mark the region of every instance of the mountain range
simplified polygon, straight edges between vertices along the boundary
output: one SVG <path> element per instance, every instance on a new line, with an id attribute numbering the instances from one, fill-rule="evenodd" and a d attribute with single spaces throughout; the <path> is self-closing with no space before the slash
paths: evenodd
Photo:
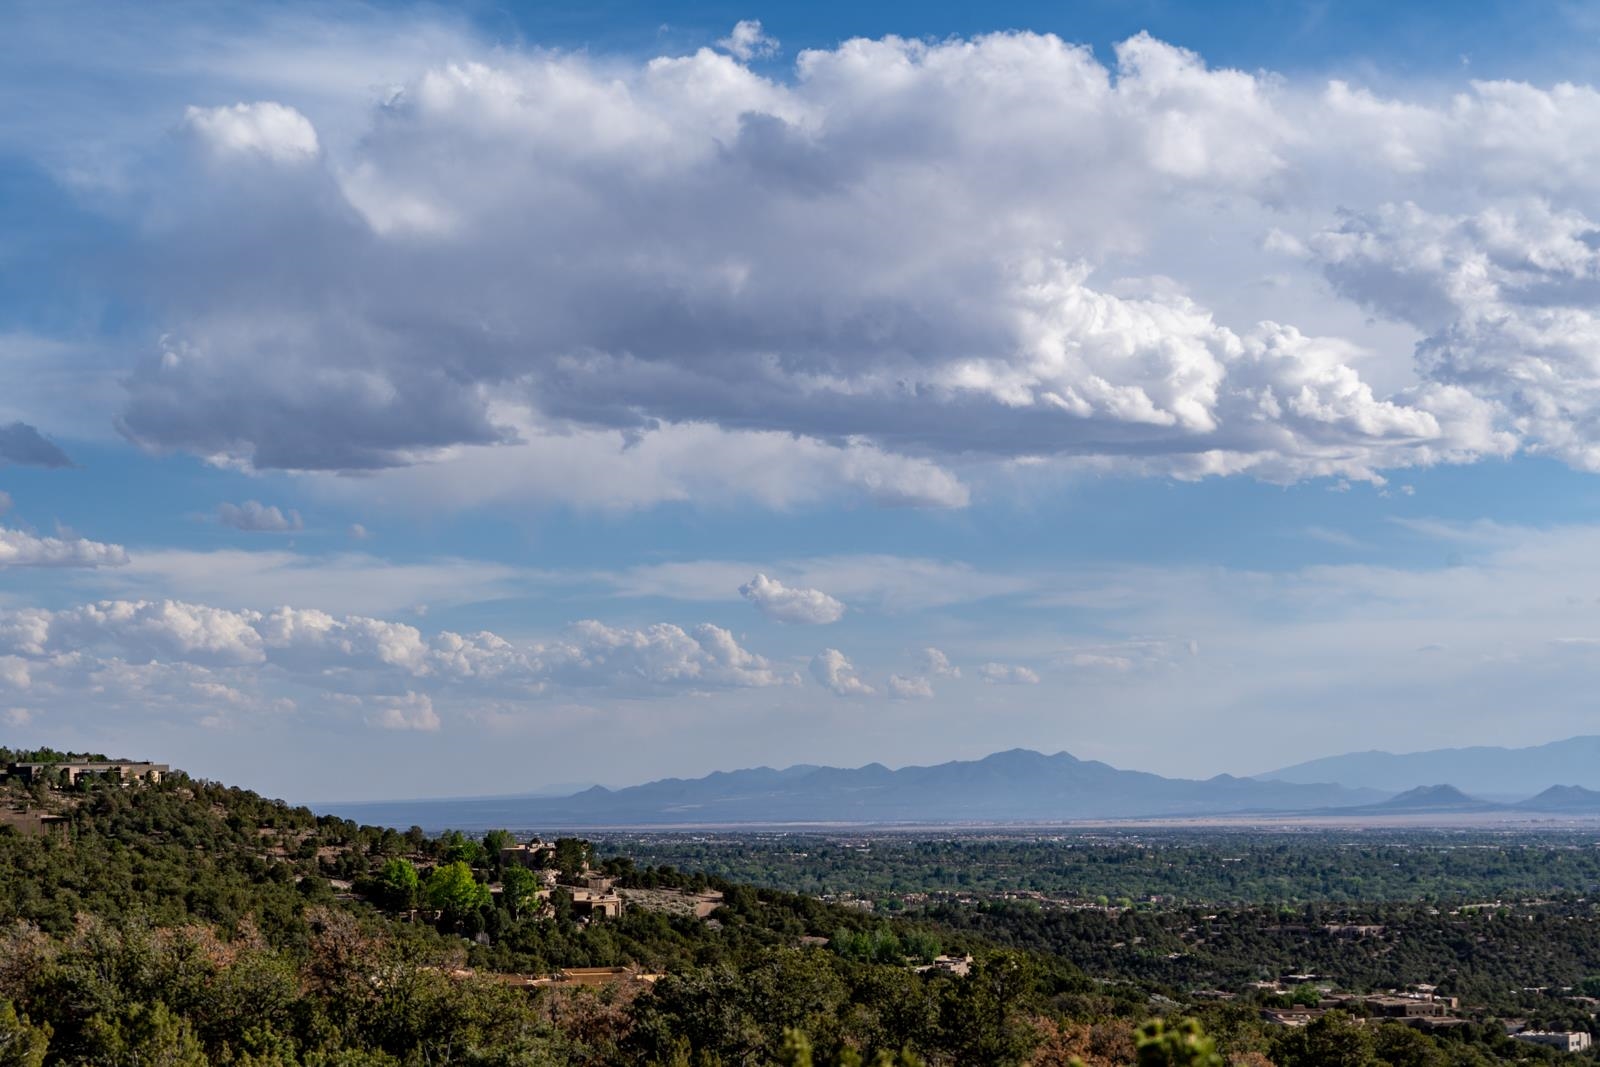
<path id="1" fill-rule="evenodd" d="M 1581 737 L 1527 749 L 1467 748 L 1397 755 L 1383 752 L 1355 753 L 1313 761 L 1249 779 L 1224 774 L 1202 780 L 1170 778 L 1073 757 L 1016 749 L 973 760 L 892 769 L 877 763 L 851 769 L 810 765 L 718 772 L 696 779 L 668 778 L 617 790 L 596 786 L 561 797 L 546 791 L 509 796 L 326 805 L 323 810 L 373 823 L 439 829 L 632 827 L 839 824 L 1011 824 L 1226 815 L 1378 817 L 1505 815 L 1600 816 L 1600 737 Z M 1475 796 L 1447 783 L 1470 782 Z"/>
<path id="2" fill-rule="evenodd" d="M 1577 786 L 1553 786 L 1528 799 L 1513 803 L 1500 803 L 1469 795 L 1452 785 L 1438 784 L 1411 789 L 1378 803 L 1329 809 L 1326 813 L 1346 817 L 1368 815 L 1448 815 L 1506 813 L 1565 815 L 1600 815 L 1600 793 Z"/>
<path id="3" fill-rule="evenodd" d="M 696 779 L 671 778 L 617 790 L 595 787 L 559 800 L 529 796 L 337 805 L 335 813 L 391 825 L 471 829 L 488 826 L 612 826 L 831 823 L 1014 823 L 1309 810 L 1366 804 L 1382 800 L 1385 794 L 1324 783 L 1288 783 L 1223 775 L 1203 780 L 1175 779 L 1078 759 L 1064 752 L 1048 755 L 1018 748 L 976 760 L 892 769 L 877 763 L 851 769 L 805 765 L 720 772 Z"/>
<path id="4" fill-rule="evenodd" d="M 1426 783 L 1469 783 L 1476 794 L 1503 797 L 1528 796 L 1559 783 L 1600 791 L 1600 736 L 1582 736 L 1524 748 L 1480 747 L 1448 748 L 1402 754 L 1379 751 L 1358 752 L 1316 759 L 1263 774 L 1259 778 L 1298 783 L 1336 782 L 1348 787 L 1395 793 Z"/>

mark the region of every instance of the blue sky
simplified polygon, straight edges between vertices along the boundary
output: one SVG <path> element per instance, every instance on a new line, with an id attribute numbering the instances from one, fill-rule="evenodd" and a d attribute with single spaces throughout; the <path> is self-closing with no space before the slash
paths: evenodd
<path id="1" fill-rule="evenodd" d="M 22 5 L 1 47 L 0 270 L 0 712 L 9 743 L 116 750 L 303 800 L 509 792 L 576 780 L 618 783 L 753 764 L 934 762 L 1021 745 L 1175 774 L 1254 773 L 1339 749 L 1539 742 L 1592 730 L 1589 695 L 1600 649 L 1600 482 L 1600 94 L 1589 85 L 1600 25 L 1583 6 L 1310 4 L 1101 3 L 998 5 Z"/>

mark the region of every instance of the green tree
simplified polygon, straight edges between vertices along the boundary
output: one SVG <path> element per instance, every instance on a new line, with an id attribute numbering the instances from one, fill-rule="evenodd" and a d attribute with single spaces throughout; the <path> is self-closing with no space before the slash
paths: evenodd
<path id="1" fill-rule="evenodd" d="M 515 838 L 509 831 L 502 829 L 496 829 L 486 832 L 482 840 L 482 849 L 485 855 L 488 867 L 498 875 L 502 870 L 501 851 L 515 843 Z"/>
<path id="2" fill-rule="evenodd" d="M 1451 1062 L 1449 1057 L 1440 1049 L 1432 1038 L 1407 1026 L 1396 1024 L 1386 1024 L 1378 1027 L 1373 1037 L 1374 1050 L 1381 1062 L 1391 1067 L 1446 1067 Z"/>
<path id="3" fill-rule="evenodd" d="M 487 867 L 487 856 L 483 845 L 467 837 L 458 831 L 447 831 L 440 840 L 446 862 L 463 862 L 469 867 Z"/>
<path id="4" fill-rule="evenodd" d="M 564 836 L 555 841 L 554 866 L 563 878 L 570 879 L 576 878 L 587 868 L 590 855 L 590 845 L 588 841 Z"/>
<path id="5" fill-rule="evenodd" d="M 519 866 L 513 866 L 505 871 L 502 883 L 502 901 L 513 917 L 520 918 L 530 906 L 535 904 L 542 884 L 538 876 L 526 869 Z"/>
<path id="6" fill-rule="evenodd" d="M 1331 1011 L 1304 1027 L 1291 1029 L 1278 1037 L 1273 1046 L 1272 1059 L 1282 1067 L 1372 1067 L 1378 1062 L 1374 1053 L 1370 1034 L 1356 1024 L 1343 1012 Z"/>
<path id="7" fill-rule="evenodd" d="M 395 857 L 386 862 L 378 879 L 386 906 L 398 910 L 407 910 L 415 906 L 420 884 L 420 879 L 416 868 L 407 858 Z"/>
<path id="8" fill-rule="evenodd" d="M 429 906 L 439 910 L 448 923 L 460 925 L 492 901 L 488 887 L 476 881 L 470 867 L 460 860 L 436 867 L 429 875 L 423 888 L 423 895 Z"/>
<path id="9" fill-rule="evenodd" d="M 0 1001 L 0 1067 L 40 1067 L 44 1060 L 51 1034 L 49 1025 L 32 1026 L 26 1016 L 19 1016 L 10 1001 Z"/>
<path id="10" fill-rule="evenodd" d="M 780 1067 L 867 1067 L 868 1063 L 854 1048 L 844 1047 L 833 1057 L 819 1059 L 814 1052 L 810 1040 L 803 1031 L 796 1029 L 785 1030 L 782 1044 L 778 1050 L 777 1063 Z M 885 1050 L 879 1052 L 870 1062 L 870 1067 L 924 1067 L 924 1061 L 909 1050 L 903 1050 L 897 1054 Z"/>
<path id="11" fill-rule="evenodd" d="M 1170 1026 L 1159 1018 L 1148 1022 L 1140 1029 L 1136 1043 L 1138 1067 L 1224 1067 L 1225 1059 L 1217 1052 L 1214 1040 L 1206 1035 L 1195 1019 L 1186 1019 Z"/>
<path id="12" fill-rule="evenodd" d="M 106 1067 L 210 1067 L 207 1058 L 189 1023 L 159 1002 L 151 1005 L 134 1004 L 115 1015 L 95 1015 L 85 1028 L 85 1038 L 90 1050 L 89 1062 Z"/>

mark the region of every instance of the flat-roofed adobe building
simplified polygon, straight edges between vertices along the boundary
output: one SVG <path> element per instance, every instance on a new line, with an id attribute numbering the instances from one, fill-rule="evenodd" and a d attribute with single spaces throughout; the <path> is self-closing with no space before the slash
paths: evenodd
<path id="1" fill-rule="evenodd" d="M 117 779 L 125 782 L 136 780 L 159 781 L 171 772 L 168 765 L 139 761 L 67 761 L 63 762 L 19 762 L 10 764 L 8 770 L 10 776 L 28 783 L 58 775 L 62 783 L 68 786 L 75 785 L 81 776 L 88 775 Z"/>
<path id="2" fill-rule="evenodd" d="M 1551 1047 L 1564 1052 L 1573 1053 L 1589 1050 L 1592 1043 L 1591 1035 L 1583 1031 L 1523 1031 L 1510 1035 L 1514 1040 Z"/>
<path id="3" fill-rule="evenodd" d="M 1449 1015 L 1449 1005 L 1441 1000 L 1391 996 L 1366 997 L 1365 1002 L 1375 1015 L 1390 1018 L 1443 1018 Z"/>
<path id="4" fill-rule="evenodd" d="M 623 907 L 623 901 L 620 895 L 613 891 L 598 891 L 581 888 L 570 889 L 574 912 L 580 916 L 611 918 L 620 917 Z"/>

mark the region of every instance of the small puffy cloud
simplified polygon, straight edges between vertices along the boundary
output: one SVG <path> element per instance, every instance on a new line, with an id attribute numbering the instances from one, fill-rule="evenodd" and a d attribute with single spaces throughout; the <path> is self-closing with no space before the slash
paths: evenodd
<path id="1" fill-rule="evenodd" d="M 0 569 L 10 567 L 105 567 L 126 565 L 129 556 L 123 546 L 70 537 L 39 537 L 23 531 L 0 527 Z"/>
<path id="2" fill-rule="evenodd" d="M 1029 667 L 990 662 L 982 665 L 979 669 L 979 675 L 986 682 L 994 684 L 1022 684 L 1031 685 L 1040 683 L 1040 676 Z"/>
<path id="3" fill-rule="evenodd" d="M 765 33 L 760 20 L 740 20 L 734 27 L 728 36 L 717 41 L 718 46 L 742 62 L 774 55 L 780 42 Z"/>
<path id="4" fill-rule="evenodd" d="M 837 622 L 847 610 L 843 603 L 820 590 L 785 586 L 779 581 L 760 573 L 739 588 L 739 592 L 765 616 L 778 622 L 819 625 Z"/>
<path id="5" fill-rule="evenodd" d="M 47 439 L 34 426 L 18 421 L 7 424 L 0 424 L 0 465 L 10 464 L 51 468 L 63 468 L 72 466 L 72 461 L 59 447 Z"/>
<path id="6" fill-rule="evenodd" d="M 369 530 L 362 523 L 352 523 L 348 529 L 348 533 L 352 540 L 363 541 L 369 539 L 371 535 Z"/>
<path id="7" fill-rule="evenodd" d="M 870 695 L 876 691 L 857 675 L 853 666 L 845 655 L 837 649 L 824 649 L 810 663 L 810 671 L 813 679 L 840 697 Z"/>
<path id="8" fill-rule="evenodd" d="M 240 504 L 224 503 L 218 507 L 218 522 L 238 530 L 252 532 L 288 532 L 303 529 L 303 524 L 300 514 L 294 510 L 285 511 L 275 506 L 267 506 L 253 499 Z"/>
<path id="9" fill-rule="evenodd" d="M 278 163 L 297 163 L 313 159 L 319 154 L 319 143 L 315 129 L 309 119 L 292 107 L 269 101 L 208 108 L 190 106 L 185 112 L 185 125 L 217 156 L 256 156 Z"/>
<path id="10" fill-rule="evenodd" d="M 890 674 L 888 681 L 888 691 L 893 698 L 902 700 L 915 699 L 930 699 L 935 695 L 930 682 L 927 678 L 920 676 L 906 677 L 896 674 Z"/>
<path id="11" fill-rule="evenodd" d="M 21 727 L 29 725 L 33 721 L 34 715 L 33 709 L 17 706 L 6 708 L 0 715 L 0 720 L 6 725 L 14 727 Z"/>
<path id="12" fill-rule="evenodd" d="M 927 647 L 921 650 L 920 659 L 926 672 L 936 677 L 961 678 L 960 668 L 953 665 L 942 650 L 932 647 Z"/>
<path id="13" fill-rule="evenodd" d="M 379 698 L 374 702 L 377 706 L 367 717 L 367 722 L 371 725 L 390 730 L 435 732 L 439 730 L 441 723 L 430 697 L 424 694 L 408 691 L 403 697 Z"/>

